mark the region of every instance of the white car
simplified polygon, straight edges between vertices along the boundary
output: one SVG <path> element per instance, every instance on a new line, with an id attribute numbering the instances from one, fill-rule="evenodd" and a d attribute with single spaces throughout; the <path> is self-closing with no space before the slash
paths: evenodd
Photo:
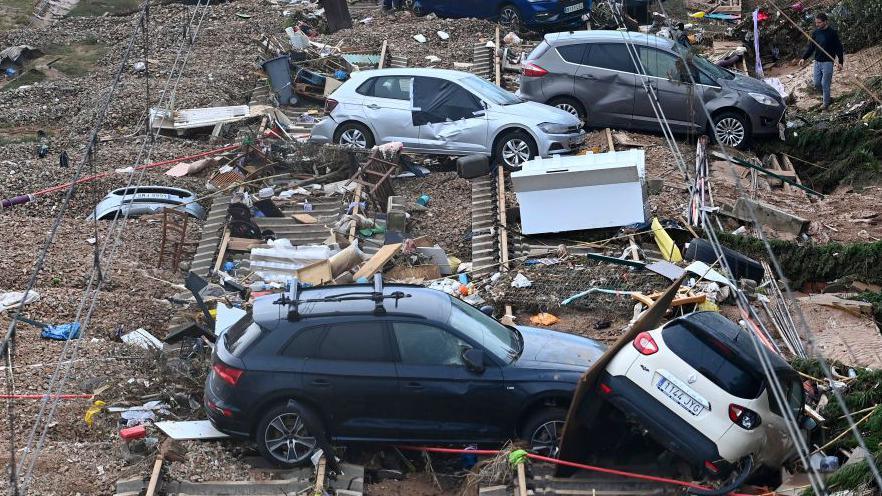
<path id="1" fill-rule="evenodd" d="M 405 68 L 362 71 L 356 72 L 326 100 L 326 117 L 312 129 L 310 141 L 319 144 L 332 143 L 364 148 L 390 142 L 401 142 L 408 151 L 444 155 L 465 155 L 478 154 L 496 157 L 506 166 L 516 167 L 538 156 L 544 157 L 576 150 L 585 142 L 586 134 L 579 119 L 563 110 L 539 103 L 526 101 L 473 74 L 458 71 L 424 68 Z"/>
<path id="2" fill-rule="evenodd" d="M 661 445 L 688 462 L 694 474 L 712 479 L 721 479 L 734 476 L 742 482 L 749 477 L 754 484 L 780 485 L 781 466 L 795 454 L 795 445 L 788 433 L 784 417 L 769 389 L 752 337 L 734 323 L 715 312 L 696 312 L 674 320 L 657 329 L 639 334 L 630 346 L 625 346 L 607 366 L 598 386 L 598 394 L 639 424 Z M 811 423 L 803 420 L 804 396 L 802 381 L 796 371 L 774 352 L 766 352 L 774 371 L 787 395 L 788 407 L 806 428 Z"/>

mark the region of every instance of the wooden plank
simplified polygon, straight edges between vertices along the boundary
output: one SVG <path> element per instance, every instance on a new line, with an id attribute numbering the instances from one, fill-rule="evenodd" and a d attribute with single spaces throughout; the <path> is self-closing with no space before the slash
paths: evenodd
<path id="1" fill-rule="evenodd" d="M 526 477 L 524 463 L 517 463 L 518 486 L 519 496 L 527 496 L 528 494 L 527 490 Z"/>
<path id="2" fill-rule="evenodd" d="M 148 486 L 146 491 L 145 496 L 153 496 L 155 495 L 164 458 L 161 454 L 156 457 L 151 475 Z"/>
<path id="3" fill-rule="evenodd" d="M 689 304 L 698 304 L 706 302 L 706 295 L 702 294 L 701 295 L 680 297 L 673 300 L 671 304 L 672 307 L 681 306 Z M 644 295 L 640 293 L 636 293 L 631 295 L 632 300 L 637 301 L 651 307 L 655 300 L 650 296 Z"/>
<path id="4" fill-rule="evenodd" d="M 610 152 L 614 152 L 615 150 L 614 142 L 610 128 L 605 128 L 605 134 L 607 139 L 608 147 L 608 151 Z"/>
<path id="5" fill-rule="evenodd" d="M 357 271 L 353 277 L 356 281 L 363 277 L 369 277 L 381 270 L 384 265 L 396 254 L 397 254 L 401 247 L 401 243 L 392 244 L 386 245 L 381 248 Z"/>
<path id="6" fill-rule="evenodd" d="M 226 253 L 227 248 L 231 235 L 229 229 L 225 229 L 224 235 L 221 242 L 215 263 L 214 268 L 215 272 L 219 271 L 223 263 Z"/>
<path id="7" fill-rule="evenodd" d="M 304 214 L 293 214 L 292 216 L 295 220 L 301 224 L 316 224 L 319 220 L 312 216 L 313 215 L 302 213 Z"/>
<path id="8" fill-rule="evenodd" d="M 311 284 L 316 286 L 328 283 L 333 280 L 331 265 L 328 260 L 320 260 L 297 270 L 297 276 L 300 281 Z"/>
<path id="9" fill-rule="evenodd" d="M 500 27 L 497 25 L 495 33 L 494 63 L 495 71 L 495 83 L 497 86 L 501 86 L 501 65 L 499 56 L 500 50 Z"/>
<path id="10" fill-rule="evenodd" d="M 227 250 L 232 251 L 249 251 L 253 248 L 265 244 L 264 240 L 246 238 L 230 237 L 227 246 Z"/>
<path id="11" fill-rule="evenodd" d="M 326 460 L 323 455 L 319 460 L 318 465 L 316 469 L 316 479 L 314 489 L 314 494 L 317 496 L 321 496 L 325 494 L 324 488 L 325 490 L 326 466 Z"/>
<path id="12" fill-rule="evenodd" d="M 501 270 L 507 270 L 509 266 L 508 239 L 505 194 L 505 179 L 503 166 L 498 166 L 497 183 L 498 215 L 500 228 L 499 229 L 500 256 L 501 266 Z"/>
<path id="13" fill-rule="evenodd" d="M 380 59 L 378 65 L 378 69 L 382 69 L 384 68 L 387 51 L 387 40 L 384 40 L 382 44 L 380 55 Z"/>
<path id="14" fill-rule="evenodd" d="M 632 260 L 636 261 L 640 261 L 638 247 L 635 241 L 634 236 L 629 234 L 628 236 L 629 240 L 629 244 L 631 248 L 631 254 Z"/>

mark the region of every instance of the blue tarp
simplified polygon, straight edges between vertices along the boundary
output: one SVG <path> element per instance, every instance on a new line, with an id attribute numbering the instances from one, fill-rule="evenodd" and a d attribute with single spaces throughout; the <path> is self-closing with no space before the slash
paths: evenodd
<path id="1" fill-rule="evenodd" d="M 62 340 L 75 339 L 79 338 L 80 324 L 75 322 L 76 323 L 72 323 L 57 325 L 51 325 L 44 328 L 41 333 L 42 338 L 57 340 Z"/>

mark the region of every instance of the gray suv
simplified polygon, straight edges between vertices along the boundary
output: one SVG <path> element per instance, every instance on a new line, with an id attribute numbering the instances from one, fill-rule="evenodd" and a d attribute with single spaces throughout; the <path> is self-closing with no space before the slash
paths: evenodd
<path id="1" fill-rule="evenodd" d="M 556 106 L 575 115 L 592 127 L 611 127 L 653 131 L 658 129 L 658 121 L 643 85 L 642 73 L 655 90 L 664 113 L 674 133 L 705 132 L 712 128 L 701 105 L 706 107 L 713 119 L 716 133 L 722 144 L 744 149 L 752 136 L 776 134 L 787 108 L 777 91 L 762 81 L 734 73 L 716 65 L 668 39 L 652 35 L 617 31 L 581 31 L 549 34 L 529 55 L 523 66 L 519 94 L 523 98 Z M 629 40 L 637 50 L 639 58 L 637 65 L 628 48 Z"/>

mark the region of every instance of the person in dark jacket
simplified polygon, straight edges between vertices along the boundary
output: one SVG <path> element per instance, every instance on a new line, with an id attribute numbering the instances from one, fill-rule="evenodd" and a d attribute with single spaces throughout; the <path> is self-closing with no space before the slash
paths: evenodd
<path id="1" fill-rule="evenodd" d="M 816 29 L 812 34 L 812 39 L 809 43 L 800 61 L 800 66 L 804 65 L 808 58 L 814 54 L 814 86 L 816 90 L 823 93 L 823 109 L 827 110 L 831 102 L 830 92 L 832 83 L 834 59 L 838 59 L 837 69 L 842 72 L 844 61 L 844 50 L 837 31 L 829 26 L 828 17 L 825 13 L 817 13 L 815 20 Z"/>

